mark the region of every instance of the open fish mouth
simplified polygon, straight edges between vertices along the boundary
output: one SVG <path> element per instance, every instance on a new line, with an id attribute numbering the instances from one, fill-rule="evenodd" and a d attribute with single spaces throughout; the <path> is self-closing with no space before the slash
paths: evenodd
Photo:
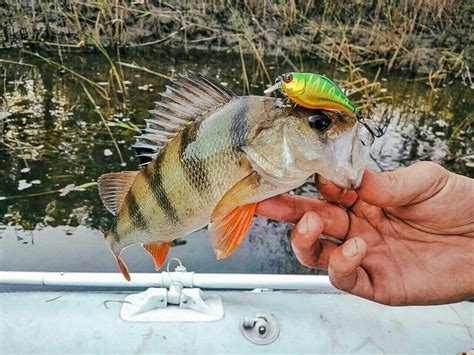
<path id="1" fill-rule="evenodd" d="M 363 124 L 358 123 L 351 131 L 337 138 L 332 142 L 328 151 L 330 163 L 327 168 L 320 170 L 319 175 L 345 189 L 357 189 L 360 185 L 368 160 L 371 147 L 374 141 L 374 136 Z"/>

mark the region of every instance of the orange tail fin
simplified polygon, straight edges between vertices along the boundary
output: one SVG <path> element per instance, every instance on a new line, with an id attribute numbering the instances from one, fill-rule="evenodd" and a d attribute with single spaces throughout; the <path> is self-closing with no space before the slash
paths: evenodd
<path id="1" fill-rule="evenodd" d="M 121 272 L 127 281 L 131 281 L 131 278 L 127 267 L 125 263 L 121 257 L 120 256 L 120 251 L 118 251 L 114 250 L 113 243 L 113 238 L 108 237 L 112 235 L 110 230 L 106 231 L 100 226 L 97 228 L 102 232 L 111 252 L 112 252 L 115 257 Z"/>

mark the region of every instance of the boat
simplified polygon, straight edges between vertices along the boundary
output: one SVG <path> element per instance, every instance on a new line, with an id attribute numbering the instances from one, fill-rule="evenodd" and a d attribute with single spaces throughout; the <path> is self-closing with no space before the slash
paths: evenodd
<path id="1" fill-rule="evenodd" d="M 0 271 L 0 330 L 2 354 L 38 353 L 99 354 L 103 353 L 124 354 L 253 354 L 360 353 L 364 354 L 393 353 L 460 353 L 472 351 L 474 303 L 468 302 L 435 306 L 389 307 L 339 291 L 331 285 L 328 276 L 314 275 L 212 273 L 197 273 L 190 271 L 177 259 L 175 269 L 170 270 L 171 260 L 166 271 L 158 273 L 131 273 L 132 281 L 128 282 L 118 273 Z"/>

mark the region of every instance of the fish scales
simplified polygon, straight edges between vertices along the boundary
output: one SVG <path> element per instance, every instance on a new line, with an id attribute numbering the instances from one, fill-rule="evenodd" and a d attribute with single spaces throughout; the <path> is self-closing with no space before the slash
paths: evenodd
<path id="1" fill-rule="evenodd" d="M 143 241 L 143 233 L 149 236 L 144 240 L 172 240 L 179 236 L 201 228 L 209 222 L 208 217 L 224 193 L 238 181 L 249 173 L 249 166 L 240 164 L 245 154 L 238 148 L 245 143 L 251 127 L 249 121 L 258 119 L 249 112 L 249 104 L 255 108 L 263 103 L 251 97 L 235 99 L 204 120 L 188 126 L 171 141 L 156 159 L 144 168 L 137 176 L 125 200 L 126 209 L 120 211 L 116 219 L 119 233 L 128 233 L 131 229 L 136 228 L 135 237 Z M 127 242 L 134 243 L 131 237 Z"/>
<path id="2" fill-rule="evenodd" d="M 187 159 L 183 158 L 189 145 L 194 143 L 197 137 L 199 124 L 195 124 L 184 129 L 180 138 L 180 145 L 179 160 L 187 181 L 193 186 L 194 190 L 198 191 L 200 197 L 205 198 L 210 191 L 212 186 L 209 177 L 208 169 L 204 161 L 191 156 Z"/>

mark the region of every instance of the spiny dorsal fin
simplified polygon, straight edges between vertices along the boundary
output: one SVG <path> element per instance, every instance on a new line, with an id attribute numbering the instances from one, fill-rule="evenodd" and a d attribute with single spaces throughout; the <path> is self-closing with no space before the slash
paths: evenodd
<path id="1" fill-rule="evenodd" d="M 151 115 L 150 119 L 146 120 L 146 127 L 142 131 L 142 135 L 135 138 L 137 142 L 133 145 L 141 162 L 142 167 L 152 161 L 158 154 L 175 135 L 188 125 L 198 120 L 211 110 L 219 108 L 231 100 L 235 95 L 229 90 L 223 86 L 200 74 L 189 71 L 187 75 L 179 75 L 177 80 L 166 86 L 166 91 L 160 94 L 161 98 L 154 109 L 150 111 Z"/>
<path id="2" fill-rule="evenodd" d="M 106 173 L 100 176 L 98 180 L 98 184 L 99 194 L 103 203 L 109 212 L 116 215 L 120 208 L 124 200 L 126 195 L 130 188 L 138 171 L 125 171 L 121 172 Z"/>

